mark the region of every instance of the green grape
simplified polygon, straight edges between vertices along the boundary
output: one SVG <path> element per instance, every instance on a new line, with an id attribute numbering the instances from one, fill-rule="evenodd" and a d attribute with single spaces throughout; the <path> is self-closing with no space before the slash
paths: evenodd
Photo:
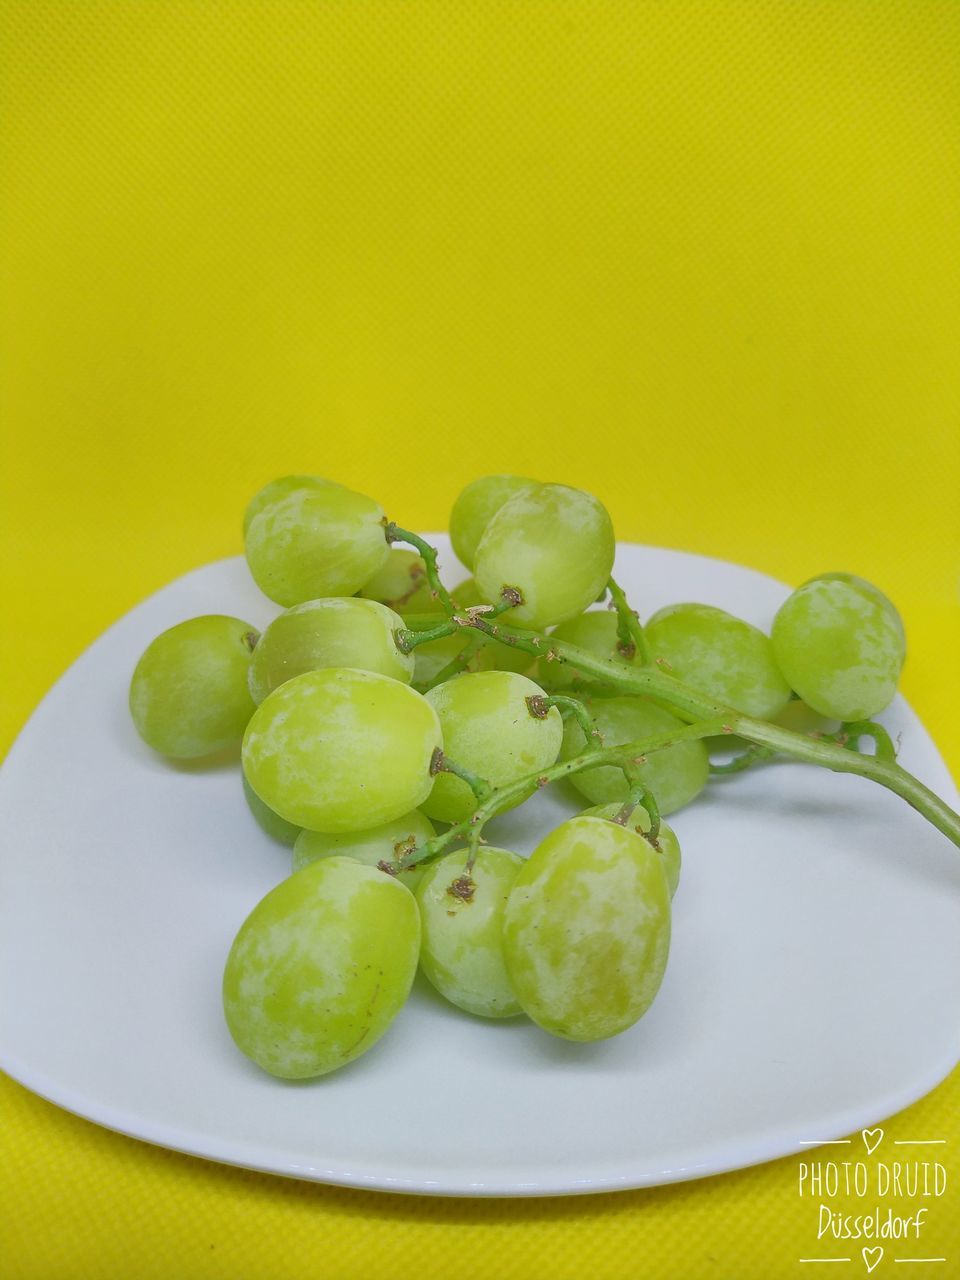
<path id="1" fill-rule="evenodd" d="M 391 863 L 433 838 L 436 834 L 434 826 L 424 814 L 415 810 L 372 829 L 334 834 L 303 830 L 294 846 L 292 866 L 294 872 L 319 859 L 334 856 L 349 857 L 376 868 L 381 861 Z M 413 892 L 424 874 L 424 866 L 416 865 L 397 873 L 396 879 Z"/>
<path id="2" fill-rule="evenodd" d="M 666 815 L 685 806 L 701 791 L 709 777 L 709 760 L 706 748 L 700 740 L 682 741 L 652 754 L 639 769 L 641 779 L 654 795 L 661 813 Z M 594 724 L 599 729 L 605 747 L 617 746 L 662 734 L 682 727 L 682 722 L 670 713 L 641 697 L 614 697 L 586 700 Z M 572 784 L 593 804 L 621 803 L 628 798 L 629 789 L 622 770 L 614 766 L 602 765 L 579 772 L 571 777 Z M 572 717 L 565 723 L 561 757 L 564 761 L 582 753 L 587 742 L 578 722 Z"/>
<path id="3" fill-rule="evenodd" d="M 661 859 L 667 879 L 671 898 L 675 895 L 679 884 L 681 869 L 681 850 L 676 834 L 666 822 L 661 821 L 655 848 Z M 650 830 L 650 817 L 643 805 L 637 805 L 625 823 L 626 828 L 642 834 Z M 584 810 L 581 816 L 592 816 L 614 821 L 623 808 L 619 802 L 605 805 L 600 805 Z"/>
<path id="4" fill-rule="evenodd" d="M 312 864 L 281 882 L 263 898 L 242 924 L 227 958 L 223 981 L 223 1005 L 228 1028 L 239 1049 L 269 1073 L 289 1080 L 319 1076 L 339 1068 L 369 1050 L 384 1033 L 407 999 L 416 970 L 420 937 L 419 914 L 412 894 L 379 871 L 348 858 L 328 858 Z"/>
<path id="5" fill-rule="evenodd" d="M 247 622 L 227 616 L 207 615 L 181 622 L 155 638 L 143 653 L 133 673 L 129 693 L 130 713 L 139 734 L 152 749 L 173 758 L 201 758 L 239 743 L 255 707 L 248 689 L 248 669 L 258 634 Z"/>
<path id="6" fill-rule="evenodd" d="M 536 481 L 513 475 L 493 475 L 479 478 L 469 483 L 458 495 L 450 515 L 449 526 L 451 542 L 455 553 L 461 562 L 469 569 L 473 568 L 476 550 L 483 533 L 493 517 L 510 498 L 536 485 Z"/>
<path id="7" fill-rule="evenodd" d="M 562 718 L 555 707 L 543 717 L 532 714 L 526 699 L 543 694 L 539 687 L 524 676 L 510 672 L 488 671 L 455 676 L 424 695 L 439 717 L 445 752 L 451 760 L 497 787 L 513 782 L 525 775 L 546 768 L 556 761 L 563 734 Z M 466 819 L 478 805 L 469 784 L 449 773 L 438 773 L 431 792 L 421 808 L 432 818 L 453 823 Z"/>
<path id="8" fill-rule="evenodd" d="M 322 483 L 311 487 L 296 487 L 262 504 L 249 521 L 246 533 L 246 555 L 251 572 L 259 588 L 271 599 L 286 607 L 316 598 L 353 595 L 375 574 L 390 551 L 384 535 L 382 508 L 371 499 L 343 487 Z"/>
<path id="9" fill-rule="evenodd" d="M 430 766 L 434 751 L 442 746 L 440 727 L 434 707 L 408 686 L 379 674 L 352 669 L 328 668 L 297 675 L 270 694 L 251 718 L 243 742 L 243 767 L 250 784 L 263 801 L 288 821 L 311 830 L 334 832 L 365 830 L 382 824 L 420 807 L 432 788 Z"/>
<path id="10" fill-rule="evenodd" d="M 244 538 L 254 517 L 271 504 L 295 491 L 303 489 L 319 490 L 329 487 L 343 488 L 335 482 L 320 477 L 309 475 L 289 475 L 275 479 L 259 490 L 249 503 L 244 514 L 243 529 Z"/>
<path id="11" fill-rule="evenodd" d="M 393 547 L 389 550 L 388 557 L 374 575 L 360 590 L 359 595 L 363 598 L 377 601 L 388 606 L 400 616 L 429 614 L 441 611 L 430 586 L 424 561 L 415 551 L 404 548 Z"/>
<path id="12" fill-rule="evenodd" d="M 550 636 L 583 649 L 596 656 L 628 664 L 617 651 L 618 631 L 617 614 L 609 610 L 596 610 L 580 614 L 553 629 Z M 544 687 L 557 692 L 572 687 L 585 676 L 574 666 L 565 662 L 549 661 L 544 657 L 538 660 L 538 680 Z"/>
<path id="13" fill-rule="evenodd" d="M 486 845 L 479 850 L 468 880 L 464 880 L 468 851 L 455 851 L 427 867 L 417 893 L 422 929 L 420 963 L 425 976 L 446 999 L 467 1012 L 484 1017 L 499 1018 L 515 1016 L 522 1012 L 510 985 L 503 957 L 502 932 L 504 910 L 511 888 L 523 861 L 516 853 Z"/>
<path id="14" fill-rule="evenodd" d="M 906 653 L 902 623 L 891 602 L 874 586 L 851 575 L 827 574 L 810 580 L 792 593 L 775 616 L 772 633 L 773 647 L 781 671 L 800 698 L 821 715 L 845 721 L 864 720 L 883 710 L 893 698 Z"/>
<path id="15" fill-rule="evenodd" d="M 473 669 L 512 671 L 526 675 L 535 661 L 529 653 L 521 649 L 507 645 L 488 637 L 483 637 L 483 644 L 477 655 L 476 663 Z M 462 610 L 470 606 L 491 602 L 482 599 L 474 579 L 469 577 L 450 593 L 458 609 Z"/>
<path id="16" fill-rule="evenodd" d="M 546 1031 L 574 1041 L 592 1041 L 616 1035 L 636 1022 L 651 1004 L 661 984 L 669 952 L 671 913 L 668 885 L 660 858 L 643 837 L 610 821 L 581 816 L 567 821 L 544 839 L 518 873 L 505 908 L 503 950 L 510 982 L 523 1010 Z"/>
<path id="17" fill-rule="evenodd" d="M 245 776 L 241 775 L 242 779 L 244 795 L 251 813 L 262 830 L 274 840 L 289 847 L 293 846 L 301 831 L 299 827 L 286 821 L 266 805 L 253 790 Z"/>
<path id="18" fill-rule="evenodd" d="M 558 624 L 584 611 L 596 599 L 607 582 L 613 566 L 615 546 L 612 522 L 603 505 L 594 496 L 571 487 L 549 484 L 523 491 L 503 505 L 485 529 L 476 553 L 474 572 L 480 593 L 488 600 L 498 599 L 504 586 L 517 587 L 523 596 L 523 604 L 509 611 L 507 618 L 517 625 L 540 629 Z"/>
<path id="19" fill-rule="evenodd" d="M 460 630 L 451 635 L 417 645 L 412 652 L 414 659 L 414 681 L 418 686 L 425 687 L 431 684 L 436 678 L 466 647 L 469 638 Z M 480 650 L 474 654 L 463 670 L 477 670 Z"/>
<path id="20" fill-rule="evenodd" d="M 260 703 L 275 689 L 294 676 L 325 667 L 349 667 L 375 672 L 408 684 L 413 677 L 414 659 L 397 648 L 394 632 L 403 627 L 403 620 L 389 608 L 373 600 L 336 597 L 309 601 L 293 607 L 276 617 L 264 631 L 255 649 L 250 667 L 250 691 L 256 703 Z"/>
<path id="21" fill-rule="evenodd" d="M 790 696 L 790 689 L 778 667 L 769 638 L 757 628 L 718 608 L 700 604 L 676 604 L 663 609 L 652 616 L 644 630 L 653 657 L 665 659 L 671 674 L 719 702 L 752 716 L 769 719 L 785 708 Z"/>

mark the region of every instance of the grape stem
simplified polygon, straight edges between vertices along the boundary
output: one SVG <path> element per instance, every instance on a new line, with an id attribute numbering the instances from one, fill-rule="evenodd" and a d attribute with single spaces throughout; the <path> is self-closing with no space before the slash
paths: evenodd
<path id="1" fill-rule="evenodd" d="M 659 849 L 659 837 L 661 822 L 659 807 L 653 794 L 646 786 L 642 779 L 641 771 L 635 764 L 631 763 L 622 767 L 629 789 L 628 799 L 613 820 L 625 825 L 634 809 L 639 805 L 646 810 L 650 823 L 649 830 L 643 834 L 655 848 Z"/>
<path id="2" fill-rule="evenodd" d="M 561 714 L 565 712 L 576 720 L 587 740 L 588 749 L 594 749 L 602 745 L 602 736 L 592 719 L 586 704 L 580 700 L 568 695 L 551 695 L 539 694 L 528 697 L 526 701 L 531 714 L 538 718 L 546 718 L 551 707 L 557 707 Z"/>
<path id="3" fill-rule="evenodd" d="M 493 793 L 493 788 L 489 782 L 449 758 L 437 747 L 433 753 L 430 765 L 430 773 L 434 775 L 443 772 L 456 776 L 467 784 L 473 792 L 479 804 L 483 804 Z"/>
<path id="4" fill-rule="evenodd" d="M 591 680 L 620 695 L 646 697 L 668 708 L 688 725 L 687 738 L 733 734 L 775 755 L 780 754 L 837 772 L 859 775 L 897 794 L 960 848 L 960 814 L 895 761 L 893 747 L 885 730 L 869 721 L 845 725 L 841 733 L 842 743 L 806 735 L 740 713 L 717 702 L 653 664 L 644 666 L 602 657 L 560 639 L 489 620 L 491 611 L 468 610 L 465 614 L 451 616 L 427 630 L 420 630 L 408 619 L 408 628 L 397 632 L 398 647 L 409 653 L 401 639 L 411 645 L 452 634 L 459 628 L 472 627 L 510 647 L 547 660 L 567 663 Z M 536 787 L 603 762 L 621 766 L 634 758 L 684 739 L 682 729 L 667 739 L 587 752 L 509 787 L 495 790 L 477 811 L 483 822 Z M 407 866 L 433 853 L 438 840 L 445 846 L 469 829 L 469 822 L 455 826 L 411 855 Z M 867 735 L 874 740 L 876 755 L 865 755 L 852 748 Z M 610 589 L 615 605 L 622 592 L 611 580 Z M 630 629 L 640 654 L 644 651 Z M 642 637 L 642 629 L 634 616 L 633 621 Z"/>
<path id="5" fill-rule="evenodd" d="M 643 763 L 649 755 L 678 743 L 716 735 L 724 731 L 724 721 L 708 720 L 697 724 L 681 726 L 670 732 L 618 746 L 586 751 L 568 760 L 558 762 L 539 773 L 528 775 L 509 784 L 491 790 L 472 815 L 403 857 L 396 866 L 400 870 L 434 859 L 446 850 L 454 841 L 468 838 L 494 816 L 527 798 L 530 793 L 560 779 L 572 776 L 586 769 L 608 764 L 624 768 Z"/>
<path id="6" fill-rule="evenodd" d="M 452 618 L 456 612 L 452 599 L 440 579 L 438 567 L 438 554 L 436 549 L 416 534 L 402 528 L 392 521 L 385 521 L 384 526 L 385 537 L 388 543 L 402 542 L 409 543 L 418 551 L 424 562 L 429 583 L 433 594 L 438 600 L 447 616 Z"/>
<path id="7" fill-rule="evenodd" d="M 608 589 L 612 603 L 617 613 L 618 635 L 618 652 L 626 661 L 638 660 L 640 665 L 648 667 L 651 663 L 651 654 L 645 634 L 637 613 L 630 606 L 622 589 L 612 577 L 608 580 Z"/>

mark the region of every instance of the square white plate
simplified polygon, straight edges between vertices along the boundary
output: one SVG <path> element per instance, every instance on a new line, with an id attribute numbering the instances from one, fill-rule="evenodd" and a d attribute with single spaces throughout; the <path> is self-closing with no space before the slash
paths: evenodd
<path id="1" fill-rule="evenodd" d="M 583 1046 L 553 1039 L 526 1022 L 491 1023 L 459 1013 L 418 982 L 409 1005 L 375 1050 L 342 1071 L 309 1083 L 282 1083 L 263 1074 L 236 1050 L 222 1021 L 221 970 L 235 930 L 258 899 L 288 872 L 290 853 L 262 834 L 245 808 L 237 764 L 203 768 L 170 765 L 140 743 L 125 707 L 130 673 L 142 649 L 159 631 L 194 614 L 223 611 L 262 627 L 277 611 L 254 587 L 240 558 L 202 567 L 160 591 L 111 628 L 66 673 L 32 716 L 0 772 L 0 1066 L 23 1084 L 67 1109 L 132 1136 L 213 1159 L 347 1186 L 450 1195 L 546 1195 L 634 1187 L 702 1176 L 797 1152 L 800 1143 L 837 1138 L 882 1119 L 932 1089 L 960 1059 L 960 852 L 900 800 L 863 780 L 785 762 L 717 782 L 673 820 L 684 856 L 667 976 L 655 1005 L 634 1029 L 611 1041 Z M 642 615 L 680 599 L 717 604 L 766 628 L 787 589 L 743 567 L 669 551 L 622 544 L 615 571 Z M 916 716 L 899 697 L 882 719 L 902 741 L 901 762 L 947 799 L 957 796 L 948 771 Z M 528 853 L 542 833 L 579 807 L 572 792 L 541 794 L 487 829 L 492 841 Z M 436 537 L 443 558 L 452 559 L 446 538 Z"/>

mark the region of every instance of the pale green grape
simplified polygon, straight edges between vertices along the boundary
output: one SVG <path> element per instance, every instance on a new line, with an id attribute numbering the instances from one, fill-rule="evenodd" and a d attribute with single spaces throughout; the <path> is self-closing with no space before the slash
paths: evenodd
<path id="1" fill-rule="evenodd" d="M 639 769 L 641 779 L 653 794 L 662 814 L 674 812 L 690 802 L 701 791 L 709 776 L 709 758 L 702 741 L 680 741 L 665 749 L 652 753 Z M 645 699 L 633 697 L 613 697 L 588 700 L 587 705 L 594 724 L 600 731 L 604 747 L 617 746 L 667 733 L 683 727 L 676 717 Z M 585 770 L 570 777 L 572 784 L 594 804 L 621 803 L 628 798 L 629 790 L 621 768 L 604 765 Z M 587 740 L 576 720 L 571 717 L 565 724 L 561 756 L 565 760 L 582 753 Z"/>
<path id="2" fill-rule="evenodd" d="M 581 648 L 598 657 L 617 661 L 629 666 L 618 652 L 618 627 L 617 614 L 610 610 L 596 610 L 583 613 L 557 626 L 551 633 L 551 637 Z M 543 687 L 557 692 L 573 687 L 585 674 L 568 662 L 548 661 L 545 657 L 538 660 L 538 681 Z"/>
<path id="3" fill-rule="evenodd" d="M 246 532 L 246 553 L 250 570 L 258 586 L 269 598 L 286 607 L 316 598 L 353 595 L 372 577 L 386 558 L 389 548 L 384 535 L 382 508 L 371 499 L 340 486 L 322 483 L 309 487 L 292 487 L 262 504 L 249 521 Z"/>
<path id="4" fill-rule="evenodd" d="M 433 838 L 436 834 L 434 826 L 424 814 L 415 810 L 372 829 L 335 834 L 303 830 L 294 847 L 292 864 L 294 872 L 319 859 L 334 856 L 346 856 L 375 867 L 382 861 L 391 863 Z M 413 892 L 424 874 L 424 866 L 416 865 L 398 873 L 396 879 Z"/>
<path id="5" fill-rule="evenodd" d="M 468 639 L 461 630 L 450 635 L 418 645 L 412 651 L 414 659 L 414 682 L 420 686 L 428 686 L 464 649 Z M 481 651 L 472 656 L 468 665 L 463 670 L 477 670 Z"/>
<path id="6" fill-rule="evenodd" d="M 661 821 L 655 849 L 661 859 L 667 879 L 671 898 L 675 895 L 679 883 L 681 870 L 681 851 L 679 842 L 673 829 L 666 822 Z M 642 834 L 650 830 L 650 817 L 643 805 L 637 805 L 625 823 L 626 828 Z M 585 809 L 581 816 L 591 816 L 614 821 L 623 807 L 619 802 Z"/>
<path id="7" fill-rule="evenodd" d="M 268 625 L 257 644 L 250 667 L 250 693 L 259 705 L 272 691 L 294 676 L 324 667 L 350 667 L 376 672 L 407 684 L 413 678 L 414 656 L 401 653 L 395 642 L 395 632 L 403 626 L 403 620 L 392 610 L 374 600 L 336 597 L 308 601 L 283 612 Z"/>
<path id="8" fill-rule="evenodd" d="M 486 527 L 476 552 L 474 575 L 483 598 L 497 600 L 504 586 L 518 588 L 525 603 L 509 611 L 506 619 L 517 625 L 540 629 L 557 624 L 582 612 L 596 600 L 608 579 L 613 566 L 615 546 L 612 522 L 603 505 L 592 495 L 573 488 L 552 484 L 524 490 L 504 504 Z"/>
<path id="9" fill-rule="evenodd" d="M 253 790 L 245 776 L 241 775 L 242 779 L 244 795 L 251 813 L 262 830 L 274 840 L 289 847 L 293 846 L 301 831 L 299 827 L 286 821 L 266 805 Z"/>
<path id="10" fill-rule="evenodd" d="M 385 561 L 373 576 L 362 588 L 359 593 L 360 597 L 381 602 L 402 616 L 440 612 L 438 601 L 434 598 L 427 576 L 425 563 L 418 553 L 407 548 L 391 547 Z"/>
<path id="11" fill-rule="evenodd" d="M 181 622 L 155 638 L 143 653 L 133 673 L 129 693 L 129 707 L 136 729 L 147 744 L 162 754 L 177 758 L 200 758 L 239 743 L 254 709 L 247 683 L 251 654 L 258 637 L 256 630 L 243 620 L 221 615 L 207 615 Z"/>
<path id="12" fill-rule="evenodd" d="M 511 985 L 524 1011 L 545 1030 L 570 1040 L 591 1041 L 614 1036 L 636 1022 L 651 1004 L 661 984 L 669 951 L 671 911 L 667 880 L 659 857 L 642 835 L 596 817 L 572 818 L 545 838 L 517 874 L 504 914 L 503 951 Z"/>
<path id="13" fill-rule="evenodd" d="M 906 653 L 903 628 L 893 604 L 876 587 L 851 575 L 830 574 L 812 579 L 793 592 L 775 616 L 772 634 L 775 656 L 785 678 L 804 702 L 822 715 L 845 721 L 864 720 L 883 710 L 893 698 Z"/>
<path id="14" fill-rule="evenodd" d="M 420 965 L 429 981 L 448 1001 L 474 1015 L 496 1018 L 515 1016 L 522 1012 L 510 985 L 503 957 L 502 934 L 504 910 L 509 893 L 523 860 L 515 853 L 486 845 L 479 850 L 467 883 L 463 879 L 468 858 L 467 850 L 455 851 L 427 867 L 417 893 L 422 929 Z"/>
<path id="15" fill-rule="evenodd" d="M 275 479 L 263 487 L 250 501 L 244 514 L 243 531 L 245 537 L 252 519 L 268 506 L 295 491 L 303 489 L 318 490 L 329 487 L 343 487 L 334 482 L 321 477 L 310 475 L 289 475 Z"/>
<path id="16" fill-rule="evenodd" d="M 721 609 L 706 605 L 690 603 L 672 605 L 654 614 L 646 625 L 645 634 L 653 657 L 665 659 L 671 674 L 719 702 L 752 716 L 769 719 L 786 707 L 791 689 L 780 673 L 769 638 L 760 630 Z"/>
<path id="17" fill-rule="evenodd" d="M 227 958 L 223 981 L 223 1006 L 228 1027 L 238 1047 L 266 1071 L 290 1080 L 322 1075 L 339 1068 L 372 1048 L 405 1003 L 416 971 L 420 938 L 419 915 L 413 895 L 376 869 L 347 858 L 330 858 L 311 864 L 279 884 L 264 897 L 242 924 Z"/>
<path id="18" fill-rule="evenodd" d="M 550 766 L 556 760 L 563 734 L 562 718 L 555 707 L 542 718 L 531 713 L 526 699 L 543 693 L 538 686 L 524 676 L 510 672 L 488 671 L 455 676 L 424 695 L 438 716 L 443 735 L 444 751 L 453 761 L 497 787 Z M 421 807 L 431 818 L 457 823 L 468 817 L 478 805 L 473 793 L 465 781 L 448 773 L 437 774 L 432 791 Z"/>
<path id="19" fill-rule="evenodd" d="M 479 478 L 469 483 L 459 494 L 452 509 L 449 522 L 449 532 L 455 554 L 468 569 L 473 569 L 475 553 L 483 532 L 495 514 L 510 498 L 537 484 L 534 480 L 512 475 L 492 475 Z"/>
<path id="20" fill-rule="evenodd" d="M 334 832 L 363 830 L 382 824 L 418 808 L 431 791 L 430 764 L 434 751 L 442 746 L 440 727 L 434 707 L 408 686 L 379 674 L 352 669 L 328 668 L 296 676 L 271 693 L 254 713 L 243 740 L 243 767 L 249 782 L 261 799 L 284 818 L 307 829 Z"/>

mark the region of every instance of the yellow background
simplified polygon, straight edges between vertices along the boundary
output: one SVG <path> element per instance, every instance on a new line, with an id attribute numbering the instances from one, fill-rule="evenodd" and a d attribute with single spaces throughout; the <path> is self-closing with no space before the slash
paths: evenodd
<path id="1" fill-rule="evenodd" d="M 374 494 L 408 527 L 441 528 L 457 487 L 477 473 L 509 469 L 582 485 L 606 499 L 621 536 L 733 558 L 795 582 L 823 568 L 849 568 L 876 580 L 900 603 L 912 642 L 904 687 L 957 769 L 960 435 L 960 6 L 950 0 L 713 3 L 594 0 L 190 0 L 6 0 L 2 6 L 4 234 L 0 745 L 4 749 L 53 678 L 115 617 L 180 572 L 240 549 L 239 518 L 248 494 L 278 472 L 314 469 Z M 762 1277 L 789 1275 L 813 1240 L 811 1210 L 796 1197 L 796 1161 L 652 1192 L 530 1204 L 404 1200 L 280 1181 L 151 1149 L 65 1115 L 5 1079 L 0 1084 L 0 1269 L 5 1277 L 541 1276 Z M 887 1128 L 891 1135 L 960 1139 L 960 1072 Z M 933 1209 L 924 1243 L 951 1260 L 938 1274 L 960 1275 L 960 1220 L 952 1205 Z"/>

